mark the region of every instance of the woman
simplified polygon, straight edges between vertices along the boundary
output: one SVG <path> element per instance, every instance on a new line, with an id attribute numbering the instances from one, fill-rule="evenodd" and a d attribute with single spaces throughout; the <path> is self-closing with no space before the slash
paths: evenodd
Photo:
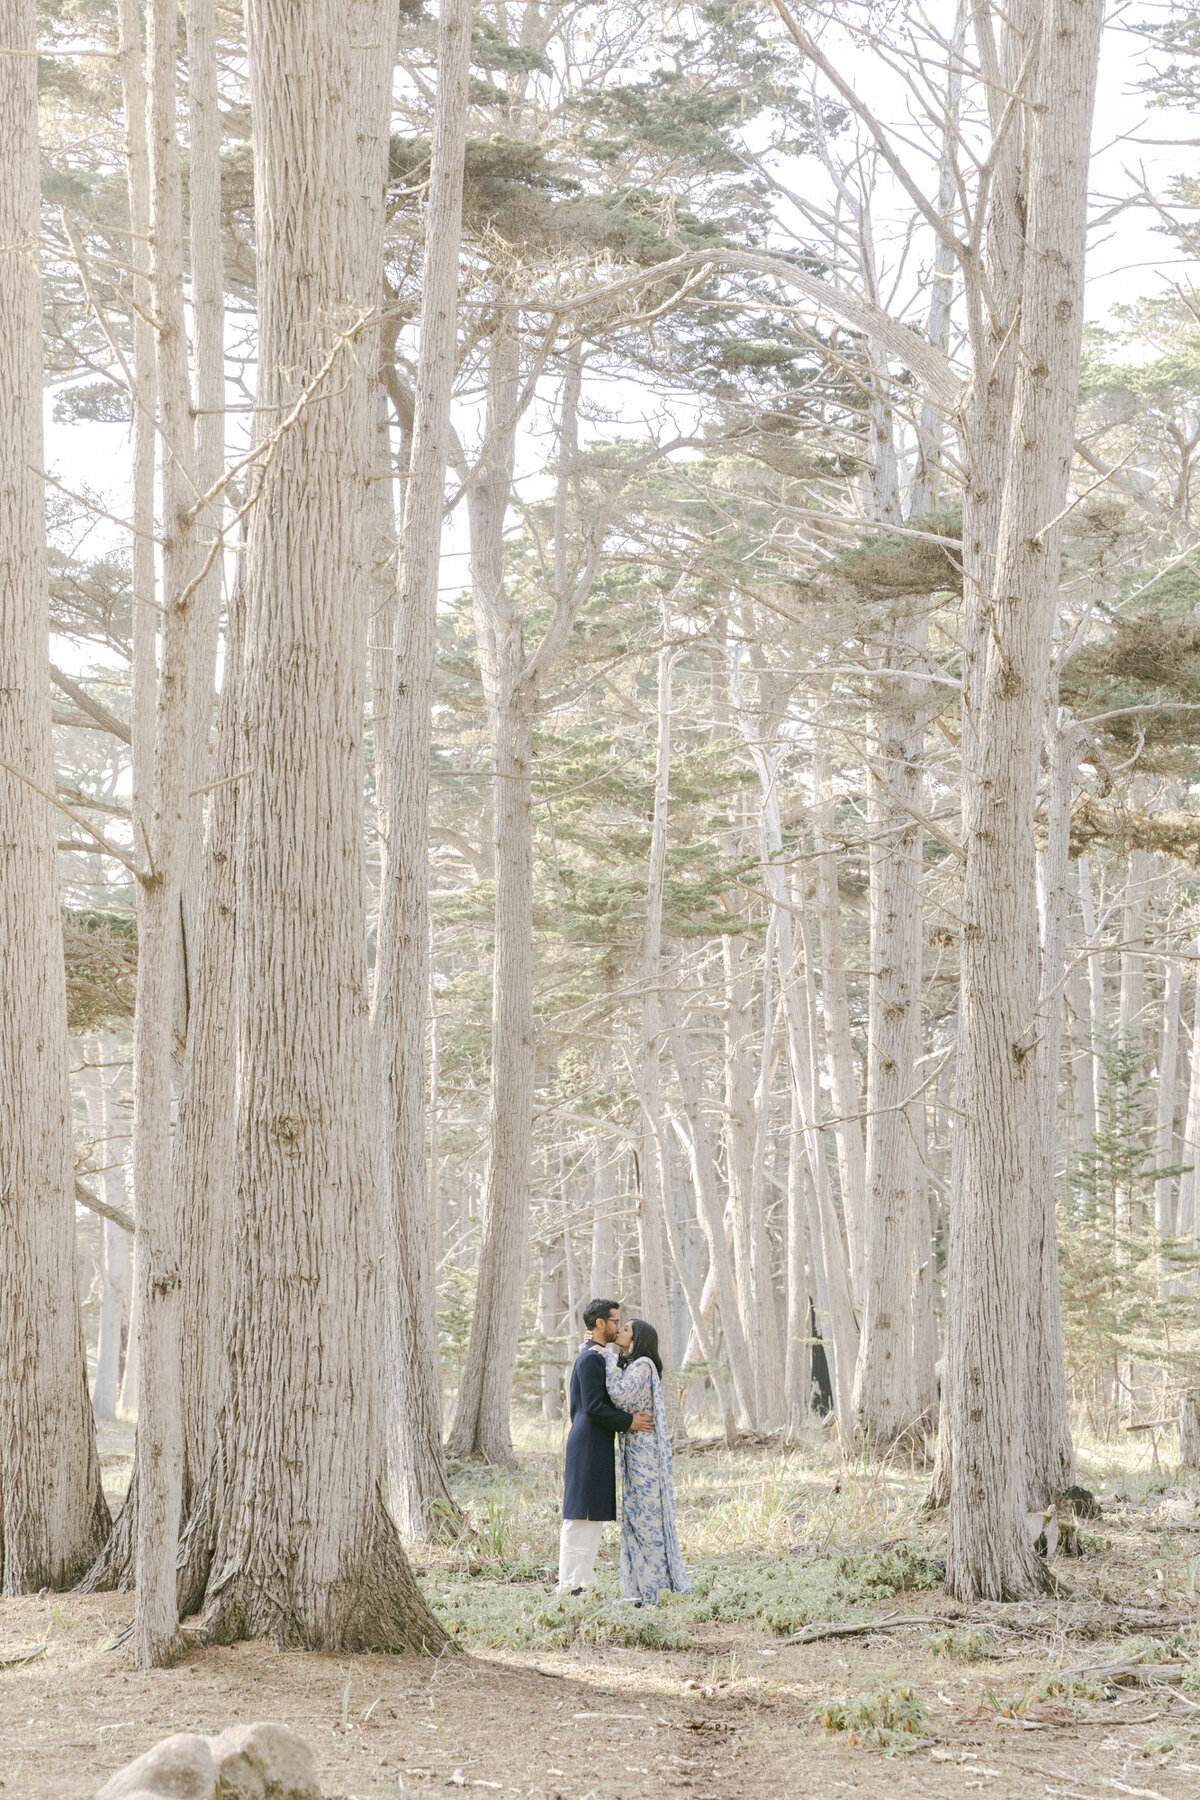
<path id="1" fill-rule="evenodd" d="M 660 1380 L 662 1368 L 656 1330 L 644 1320 L 636 1319 L 618 1329 L 615 1343 L 603 1349 L 609 1398 L 628 1412 L 652 1412 L 655 1428 L 649 1432 L 621 1434 L 620 1443 L 622 1482 L 620 1549 L 620 1585 L 622 1598 L 640 1605 L 655 1605 L 663 1591 L 688 1592 L 691 1585 L 685 1573 L 676 1529 L 672 1455 Z"/>

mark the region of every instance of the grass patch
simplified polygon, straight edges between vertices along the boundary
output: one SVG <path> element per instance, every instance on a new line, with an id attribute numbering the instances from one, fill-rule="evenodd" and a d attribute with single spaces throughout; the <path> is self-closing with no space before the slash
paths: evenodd
<path id="1" fill-rule="evenodd" d="M 428 1594 L 449 1634 L 461 1644 L 520 1649 L 563 1650 L 577 1645 L 640 1647 L 664 1650 L 686 1650 L 694 1643 L 677 1611 L 678 1603 L 665 1602 L 661 1608 L 634 1608 L 607 1595 L 593 1601 L 524 1590 L 514 1583 L 474 1576 L 461 1579 Z"/>
<path id="2" fill-rule="evenodd" d="M 934 1656 L 943 1656 L 967 1662 L 975 1662 L 995 1658 L 998 1654 L 993 1634 L 985 1628 L 971 1628 L 962 1629 L 953 1628 L 934 1633 L 927 1640 L 927 1651 Z"/>
<path id="3" fill-rule="evenodd" d="M 921 1741 L 927 1713 L 923 1700 L 915 1688 L 906 1684 L 878 1688 L 863 1696 L 839 1699 L 826 1703 L 817 1713 L 818 1720 L 828 1731 L 845 1734 L 847 1743 L 881 1748 L 891 1752 L 914 1750 Z"/>

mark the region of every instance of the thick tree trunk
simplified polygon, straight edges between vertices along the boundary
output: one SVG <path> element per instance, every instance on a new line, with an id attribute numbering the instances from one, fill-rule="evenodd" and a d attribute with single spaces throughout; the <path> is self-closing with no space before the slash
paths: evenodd
<path id="1" fill-rule="evenodd" d="M 965 847 L 960 1095 L 963 1106 L 963 1192 L 955 1234 L 959 1302 L 950 1313 L 955 1333 L 947 1424 L 952 1441 L 947 1586 L 960 1599 L 1017 1597 L 1040 1588 L 1044 1579 L 1025 1536 L 1023 1327 L 1034 1188 L 1041 1162 L 1041 1084 L 1035 1047 L 1038 961 L 1033 825 L 1041 714 L 1049 670 L 1062 524 L 1072 453 L 1081 331 L 1090 132 L 1102 11 L 1100 0 L 1046 0 L 1028 10 L 1038 34 L 1032 105 L 1027 121 L 1025 249 L 1013 409 L 993 570 L 983 587 L 986 646 L 968 685 L 974 748 L 964 759 Z M 991 503 L 968 486 L 963 537 L 986 545 Z"/>
<path id="2" fill-rule="evenodd" d="M 441 1647 L 445 1640 L 414 1582 L 383 1499 L 383 1312 L 375 1093 L 369 1080 L 364 914 L 362 730 L 367 583 L 361 536 L 374 426 L 368 359 L 353 341 L 374 304 L 380 251 L 381 199 L 371 179 L 379 146 L 362 142 L 355 92 L 355 37 L 334 0 L 317 0 L 301 14 L 281 0 L 252 0 L 247 17 L 256 164 L 260 438 L 273 444 L 260 461 L 247 571 L 242 730 L 247 772 L 239 792 L 237 862 L 238 923 L 237 1284 L 232 1316 L 229 1399 L 215 1465 L 192 1531 L 212 1552 L 202 1617 L 221 1639 L 250 1636 L 338 1652 Z"/>
<path id="3" fill-rule="evenodd" d="M 382 1083 L 384 1129 L 384 1200 L 388 1250 L 391 1499 L 403 1532 L 414 1539 L 427 1535 L 435 1507 L 455 1509 L 445 1476 L 430 1168 L 426 1160 L 426 1022 L 430 983 L 429 858 L 429 773 L 438 586 L 452 387 L 457 349 L 457 301 L 471 17 L 470 0 L 448 0 L 439 12 L 437 94 L 423 265 L 421 329 L 410 465 L 405 490 L 397 599 L 383 742 L 376 747 L 386 770 L 381 799 L 385 820 L 374 1010 L 375 1045 Z"/>
<path id="4" fill-rule="evenodd" d="M 0 991 L 0 1259 L 4 1288 L 0 1325 L 0 1555 L 4 1595 L 69 1585 L 83 1572 L 108 1531 L 88 1395 L 75 1268 L 73 1155 L 63 954 L 57 875 L 51 725 L 43 485 L 40 239 L 36 13 L 32 0 L 4 0 L 0 10 L 0 464 L 0 782 L 4 822 L 0 852 L 0 938 L 4 945 Z"/>

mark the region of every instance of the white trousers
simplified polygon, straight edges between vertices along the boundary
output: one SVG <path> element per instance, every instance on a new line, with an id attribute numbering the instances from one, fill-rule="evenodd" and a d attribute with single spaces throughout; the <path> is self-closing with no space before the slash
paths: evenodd
<path id="1" fill-rule="evenodd" d="M 596 1584 L 594 1564 L 602 1539 L 603 1521 L 565 1519 L 561 1526 L 558 1592 L 568 1592 L 578 1587 L 590 1588 Z"/>

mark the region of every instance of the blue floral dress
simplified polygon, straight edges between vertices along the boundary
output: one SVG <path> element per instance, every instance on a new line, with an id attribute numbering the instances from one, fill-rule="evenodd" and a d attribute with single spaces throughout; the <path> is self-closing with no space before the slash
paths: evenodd
<path id="1" fill-rule="evenodd" d="M 621 1433 L 618 1438 L 622 1476 L 620 1550 L 620 1587 L 622 1597 L 653 1606 L 664 1591 L 689 1592 L 691 1587 L 684 1568 L 675 1520 L 672 1454 L 659 1375 L 652 1362 L 643 1357 L 623 1370 L 618 1367 L 619 1352 L 614 1345 L 603 1349 L 609 1398 L 628 1412 L 645 1411 L 654 1415 L 654 1431 Z"/>

